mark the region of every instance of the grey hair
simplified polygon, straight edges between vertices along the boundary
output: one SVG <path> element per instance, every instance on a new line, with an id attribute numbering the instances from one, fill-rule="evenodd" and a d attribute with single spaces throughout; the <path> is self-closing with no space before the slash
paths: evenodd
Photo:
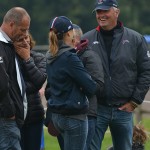
<path id="1" fill-rule="evenodd" d="M 112 7 L 115 11 L 120 10 L 118 8 L 114 7 Z"/>
<path id="2" fill-rule="evenodd" d="M 22 18 L 26 16 L 30 19 L 30 17 L 26 10 L 24 8 L 18 7 L 14 7 L 8 11 L 4 17 L 3 22 L 7 23 L 13 21 L 18 25 L 19 25 L 22 20 Z"/>
<path id="3" fill-rule="evenodd" d="M 75 31 L 76 36 L 77 36 L 81 37 L 83 34 L 81 27 L 77 26 L 79 25 L 73 24 L 73 28 Z"/>

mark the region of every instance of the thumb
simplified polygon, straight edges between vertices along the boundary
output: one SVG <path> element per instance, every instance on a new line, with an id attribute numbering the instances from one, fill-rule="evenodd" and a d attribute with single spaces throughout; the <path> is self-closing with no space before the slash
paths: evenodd
<path id="1" fill-rule="evenodd" d="M 126 110 L 126 105 L 124 105 L 118 108 L 120 110 Z"/>

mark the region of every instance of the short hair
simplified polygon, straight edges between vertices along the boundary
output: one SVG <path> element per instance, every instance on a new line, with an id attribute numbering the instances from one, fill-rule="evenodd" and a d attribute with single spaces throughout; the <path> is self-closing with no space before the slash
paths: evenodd
<path id="1" fill-rule="evenodd" d="M 112 7 L 115 11 L 119 10 L 119 8 L 113 7 Z"/>
<path id="2" fill-rule="evenodd" d="M 26 16 L 30 19 L 30 17 L 26 10 L 24 8 L 18 7 L 14 7 L 8 11 L 4 17 L 3 22 L 7 23 L 11 21 L 14 21 L 18 26 L 22 20 L 23 17 Z"/>
<path id="3" fill-rule="evenodd" d="M 76 36 L 77 36 L 81 37 L 83 34 L 81 27 L 77 26 L 79 25 L 73 24 L 73 28 L 75 31 Z"/>

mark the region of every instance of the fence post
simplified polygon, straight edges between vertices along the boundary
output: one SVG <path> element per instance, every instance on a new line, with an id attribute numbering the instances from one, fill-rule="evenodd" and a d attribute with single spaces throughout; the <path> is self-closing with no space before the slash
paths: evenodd
<path id="1" fill-rule="evenodd" d="M 135 114 L 136 124 L 140 122 L 142 119 L 142 112 L 141 105 L 139 105 L 137 109 L 136 107 Z"/>

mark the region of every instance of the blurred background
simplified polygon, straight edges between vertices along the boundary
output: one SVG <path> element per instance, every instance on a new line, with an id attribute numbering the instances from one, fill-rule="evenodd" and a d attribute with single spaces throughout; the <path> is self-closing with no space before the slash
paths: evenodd
<path id="1" fill-rule="evenodd" d="M 82 28 L 84 32 L 86 32 L 97 26 L 97 23 L 95 17 L 95 13 L 91 13 L 94 8 L 95 0 L 42 0 L 0 0 L 0 25 L 2 22 L 3 17 L 8 10 L 13 7 L 18 6 L 22 7 L 26 9 L 30 15 L 32 20 L 31 21 L 30 31 L 32 34 L 37 43 L 37 45 L 46 45 L 48 44 L 48 40 L 49 20 L 54 17 L 61 15 L 65 15 L 71 19 L 73 23 L 78 24 Z M 139 1 L 135 0 L 118 0 L 119 6 L 121 10 L 121 13 L 119 19 L 122 21 L 124 25 L 137 31 L 144 35 L 146 35 L 150 34 L 150 10 L 149 8 L 150 4 L 150 0 L 143 0 Z"/>

